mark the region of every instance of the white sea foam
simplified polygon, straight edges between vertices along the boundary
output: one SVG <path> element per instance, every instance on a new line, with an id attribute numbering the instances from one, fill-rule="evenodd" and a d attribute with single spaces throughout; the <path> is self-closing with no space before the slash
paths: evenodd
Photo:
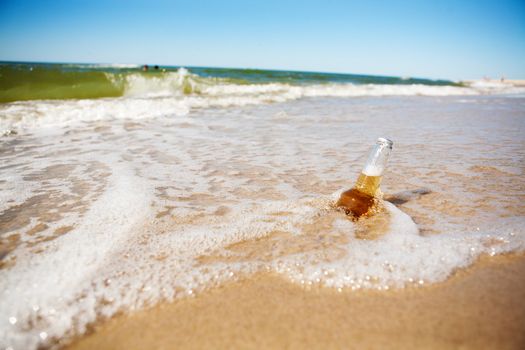
<path id="1" fill-rule="evenodd" d="M 420 236 L 418 228 L 411 218 L 391 204 L 385 203 L 392 218 L 388 233 L 375 240 L 365 240 L 352 238 L 346 246 L 346 252 L 342 258 L 335 261 L 320 263 L 321 258 L 315 254 L 308 257 L 302 254 L 291 259 L 284 259 L 278 270 L 289 276 L 294 280 L 320 284 L 338 288 L 364 288 L 385 289 L 413 284 L 433 283 L 445 280 L 455 270 L 469 265 L 481 254 L 496 254 L 525 249 L 525 238 L 515 238 L 515 231 L 525 226 L 525 219 L 506 224 L 504 228 L 496 226 L 483 232 L 476 231 L 457 234 L 447 234 L 428 236 Z M 344 219 L 336 229 L 352 232 L 352 225 Z"/>
<path id="2" fill-rule="evenodd" d="M 32 349 L 54 337 L 58 337 L 77 327 L 84 328 L 89 320 L 94 320 L 96 309 L 96 291 L 79 301 L 79 295 L 92 284 L 93 279 L 109 260 L 111 252 L 117 249 L 135 224 L 144 220 L 145 210 L 149 206 L 150 193 L 139 180 L 123 168 L 112 180 L 106 192 L 89 210 L 70 234 L 63 236 L 51 243 L 51 247 L 37 256 L 26 250 L 19 251 L 16 265 L 7 273 L 2 270 L 0 282 L 0 309 L 3 317 L 0 317 L 0 345 L 6 348 L 10 346 L 15 349 Z M 86 322 L 72 323 L 79 315 L 79 311 Z M 41 336 L 42 331 L 46 334 L 45 338 Z"/>

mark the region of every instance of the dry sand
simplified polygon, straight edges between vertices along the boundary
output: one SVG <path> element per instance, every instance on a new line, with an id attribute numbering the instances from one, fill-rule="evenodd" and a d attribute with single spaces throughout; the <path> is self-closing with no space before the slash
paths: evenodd
<path id="1" fill-rule="evenodd" d="M 118 316 L 95 327 L 92 334 L 78 339 L 68 349 L 72 350 L 93 349 L 247 349 L 255 348 L 272 349 L 278 348 L 295 349 L 315 348 L 374 349 L 525 349 L 525 255 L 484 257 L 470 269 L 458 272 L 445 282 L 429 286 L 407 288 L 402 290 L 342 292 L 326 288 L 316 288 L 309 290 L 275 275 L 260 274 L 241 281 L 233 282 L 195 297 L 155 306 L 151 309 Z"/>

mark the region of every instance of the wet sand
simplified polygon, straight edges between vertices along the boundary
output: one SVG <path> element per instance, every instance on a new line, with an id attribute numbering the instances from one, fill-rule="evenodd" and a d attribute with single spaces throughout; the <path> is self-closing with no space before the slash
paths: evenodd
<path id="1" fill-rule="evenodd" d="M 525 342 L 525 254 L 493 257 L 483 257 L 470 269 L 458 271 L 445 282 L 427 286 L 385 291 L 338 291 L 334 289 L 318 287 L 309 290 L 273 274 L 259 274 L 242 281 L 232 282 L 196 296 L 171 303 L 163 303 L 147 310 L 119 316 L 93 327 L 91 334 L 79 339 L 66 349 L 72 350 L 91 349 L 218 349 L 283 348 L 290 349 L 323 348 L 367 349 L 524 349 Z"/>

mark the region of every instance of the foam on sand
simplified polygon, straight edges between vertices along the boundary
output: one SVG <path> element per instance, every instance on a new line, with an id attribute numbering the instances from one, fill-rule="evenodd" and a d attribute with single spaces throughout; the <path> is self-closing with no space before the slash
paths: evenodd
<path id="1" fill-rule="evenodd" d="M 433 283 L 445 280 L 456 269 L 468 266 L 481 254 L 495 255 L 505 252 L 525 249 L 525 240 L 515 238 L 515 232 L 525 223 L 525 219 L 509 225 L 503 234 L 498 233 L 500 228 L 483 232 L 467 232 L 460 234 L 447 234 L 431 236 L 421 236 L 417 227 L 410 217 L 386 201 L 386 207 L 391 219 L 388 232 L 373 240 L 365 240 L 352 237 L 345 246 L 346 253 L 336 261 L 302 265 L 297 263 L 310 260 L 319 261 L 315 254 L 307 259 L 302 256 L 292 259 L 279 271 L 284 271 L 294 280 L 304 283 L 319 283 L 329 287 L 342 288 L 349 287 L 353 289 L 365 288 L 386 289 L 413 284 Z M 338 230 L 352 231 L 352 227 L 349 221 L 339 221 Z"/>
<path id="2" fill-rule="evenodd" d="M 0 309 L 5 317 L 0 317 L 0 344 L 6 347 L 10 346 L 15 349 L 30 349 L 35 348 L 55 337 L 59 337 L 71 330 L 83 330 L 88 322 L 94 319 L 97 312 L 97 292 L 90 287 L 99 270 L 105 266 L 111 258 L 111 253 L 120 246 L 133 226 L 144 220 L 145 208 L 149 205 L 148 191 L 143 184 L 124 169 L 111 179 L 107 190 L 91 207 L 74 229 L 68 234 L 57 239 L 44 251 L 37 255 L 27 250 L 18 251 L 16 264 L 8 271 L 1 271 L 0 291 Z M 85 322 L 74 322 L 80 316 Z"/>
<path id="3" fill-rule="evenodd" d="M 496 231 L 458 233 L 423 237 L 411 218 L 392 205 L 386 203 L 386 213 L 390 218 L 388 229 L 378 239 L 366 240 L 356 238 L 356 225 L 339 213 L 335 214 L 323 206 L 328 201 L 272 202 L 250 207 L 240 207 L 231 214 L 218 220 L 207 220 L 198 224 L 182 224 L 177 227 L 158 225 L 161 230 L 170 230 L 161 235 L 151 235 L 145 242 L 140 235 L 130 236 L 134 223 L 146 221 L 148 197 L 136 190 L 143 185 L 130 178 L 120 177 L 92 207 L 75 231 L 54 242 L 53 249 L 32 258 L 20 256 L 20 260 L 10 271 L 2 273 L 2 291 L 0 308 L 5 316 L 0 322 L 3 345 L 18 348 L 34 348 L 72 332 L 81 334 L 87 325 L 102 316 L 108 317 L 123 309 L 128 309 L 197 293 L 206 288 L 248 273 L 271 270 L 303 285 L 317 284 L 340 289 L 359 289 L 363 288 L 386 289 L 413 284 L 434 283 L 445 279 L 455 270 L 469 265 L 481 254 L 494 254 L 525 249 L 524 235 L 512 233 L 525 224 L 522 220 Z M 328 241 L 332 236 L 334 243 L 294 252 L 296 245 L 308 247 L 310 236 L 304 232 L 304 225 L 316 226 L 327 216 L 332 216 L 328 231 L 320 232 Z M 248 257 L 230 247 L 238 243 L 252 242 L 259 245 L 266 238 L 272 238 L 276 231 L 283 233 L 282 241 L 275 239 L 279 254 L 266 250 L 263 244 Z"/>

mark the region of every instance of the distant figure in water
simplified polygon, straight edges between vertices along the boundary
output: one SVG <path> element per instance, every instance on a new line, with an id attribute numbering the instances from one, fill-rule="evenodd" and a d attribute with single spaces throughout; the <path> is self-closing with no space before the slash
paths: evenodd
<path id="1" fill-rule="evenodd" d="M 154 67 L 155 70 L 158 70 L 159 68 L 158 64 L 157 66 L 156 64 Z"/>
<path id="2" fill-rule="evenodd" d="M 148 71 L 149 68 L 148 65 L 144 65 L 142 68 L 143 71 Z"/>

